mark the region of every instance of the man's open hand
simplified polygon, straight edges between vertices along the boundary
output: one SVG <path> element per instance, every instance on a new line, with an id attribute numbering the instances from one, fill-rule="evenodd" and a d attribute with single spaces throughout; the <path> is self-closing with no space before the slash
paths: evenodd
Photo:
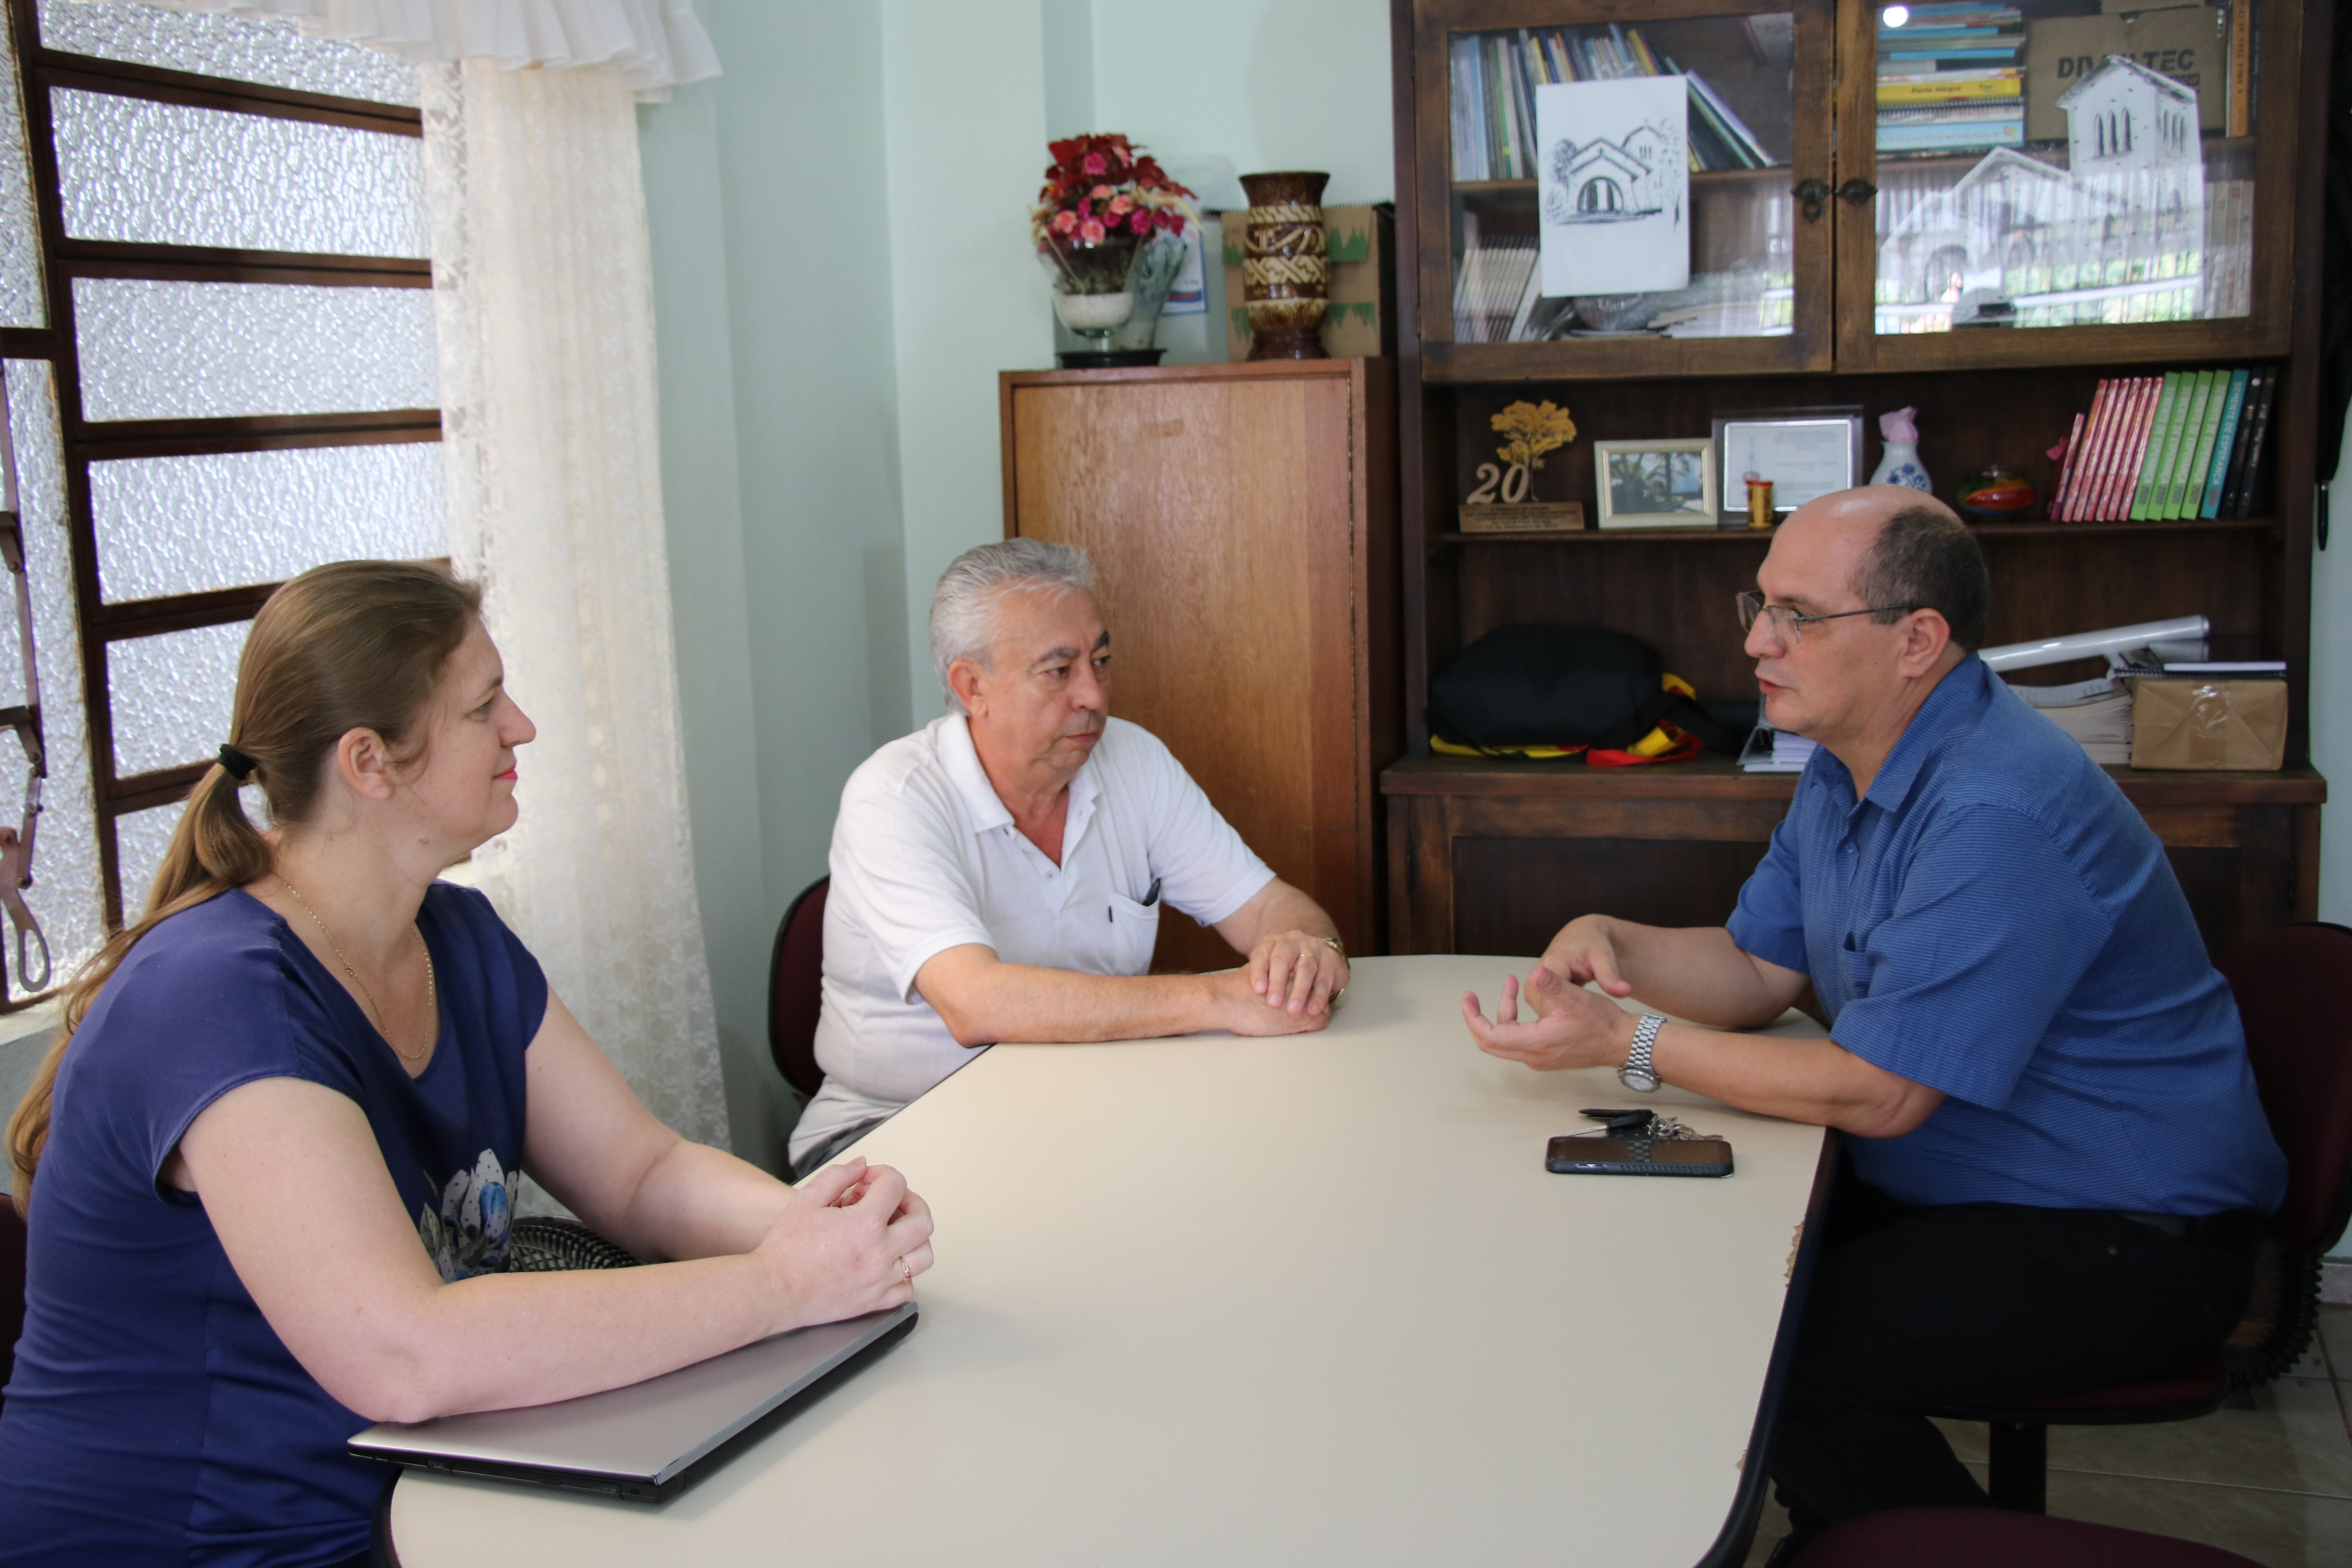
<path id="1" fill-rule="evenodd" d="M 1529 974 L 1525 996 L 1537 1016 L 1524 1023 L 1519 1017 L 1520 986 L 1516 976 L 1507 976 L 1502 1002 L 1494 1022 L 1486 1021 L 1475 993 L 1465 993 L 1461 1002 L 1466 1025 L 1483 1051 L 1543 1070 L 1622 1065 L 1628 1054 L 1638 1021 L 1609 999 L 1568 981 L 1541 964 Z"/>

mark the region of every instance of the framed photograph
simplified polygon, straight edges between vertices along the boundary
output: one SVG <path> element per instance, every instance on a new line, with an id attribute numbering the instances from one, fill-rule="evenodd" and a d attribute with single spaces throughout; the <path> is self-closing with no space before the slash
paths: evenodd
<path id="1" fill-rule="evenodd" d="M 1722 482 L 1721 504 L 1725 511 L 1745 521 L 1747 507 L 1746 476 L 1751 472 L 1774 483 L 1773 500 L 1775 514 L 1785 515 L 1818 498 L 1861 483 L 1864 474 L 1864 420 L 1861 407 L 1840 407 L 1720 414 L 1714 419 L 1715 445 Z"/>
<path id="2" fill-rule="evenodd" d="M 1600 528 L 1717 527 L 1719 503 L 1715 443 L 1707 438 L 1597 441 L 1593 442 Z"/>

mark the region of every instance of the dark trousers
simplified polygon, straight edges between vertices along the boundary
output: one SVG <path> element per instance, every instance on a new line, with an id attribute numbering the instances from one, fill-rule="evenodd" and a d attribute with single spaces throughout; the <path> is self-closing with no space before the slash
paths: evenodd
<path id="1" fill-rule="evenodd" d="M 2193 1244 L 2113 1213 L 1988 1205 L 1906 1209 L 1846 1172 L 1841 1184 L 1772 1448 L 1772 1474 L 1800 1541 L 1853 1516 L 1906 1506 L 1987 1506 L 1988 1499 L 1924 1412 L 2044 1397 L 2186 1367 L 2211 1354 L 2239 1322 L 2252 1292 L 2252 1258 L 2241 1253 Z"/>

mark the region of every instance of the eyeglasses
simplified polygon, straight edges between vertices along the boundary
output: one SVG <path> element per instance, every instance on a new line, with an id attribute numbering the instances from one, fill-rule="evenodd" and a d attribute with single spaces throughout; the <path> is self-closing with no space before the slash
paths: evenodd
<path id="1" fill-rule="evenodd" d="M 1804 615 L 1787 605 L 1767 604 L 1760 593 L 1750 589 L 1736 595 L 1742 631 L 1750 630 L 1760 617 L 1767 622 L 1769 635 L 1784 648 L 1793 649 L 1801 646 L 1804 627 L 1811 624 L 1858 616 L 1911 612 L 1922 606 L 1906 604 L 1821 615 Z"/>

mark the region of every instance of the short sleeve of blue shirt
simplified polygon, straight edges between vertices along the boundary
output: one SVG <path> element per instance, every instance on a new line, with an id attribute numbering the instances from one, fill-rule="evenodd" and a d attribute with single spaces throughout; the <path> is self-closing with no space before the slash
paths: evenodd
<path id="1" fill-rule="evenodd" d="M 161 1171 L 193 1120 L 230 1089 L 267 1078 L 299 1078 L 348 1097 L 363 1110 L 421 1248 L 447 1280 L 503 1268 L 526 1126 L 525 1056 L 548 1007 L 541 969 L 476 891 L 436 883 L 417 916 L 436 973 L 442 1023 L 434 1058 L 415 1079 L 352 999 L 276 914 L 240 889 L 166 920 L 131 949 L 70 1042 L 56 1081 L 51 1132 L 32 1192 L 26 1324 L 0 1426 L 0 1564 L 72 1562 L 318 1565 L 362 1552 L 384 1471 L 344 1454 L 345 1440 L 370 1423 L 336 1403 L 287 1351 L 236 1276 L 198 1200 L 161 1184 Z M 289 1213 L 310 1202 L 299 1186 L 283 1195 Z"/>

